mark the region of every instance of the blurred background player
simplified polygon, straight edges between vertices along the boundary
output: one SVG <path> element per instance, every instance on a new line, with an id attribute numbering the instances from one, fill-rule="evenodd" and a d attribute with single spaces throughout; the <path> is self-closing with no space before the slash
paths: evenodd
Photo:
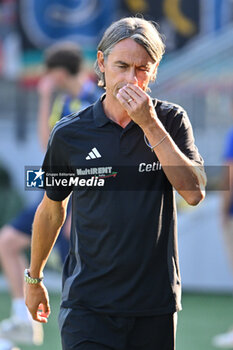
<path id="1" fill-rule="evenodd" d="M 225 246 L 232 273 L 233 273 L 233 128 L 231 128 L 228 133 L 226 138 L 224 156 L 224 160 L 226 168 L 224 168 L 225 172 L 223 179 L 229 189 L 228 191 L 222 191 L 222 206 L 221 211 L 222 225 L 222 229 Z M 216 335 L 213 339 L 213 345 L 220 348 L 226 348 L 233 349 L 233 323 L 228 332 L 222 334 Z M 233 101 L 232 103 L 232 112 L 233 110 Z"/>
<path id="2" fill-rule="evenodd" d="M 64 116 L 85 108 L 94 102 L 99 96 L 95 83 L 88 77 L 83 65 L 83 59 L 82 54 L 78 46 L 73 43 L 57 43 L 45 52 L 45 72 L 38 85 L 39 102 L 38 117 L 38 130 L 40 143 L 44 151 L 46 150 L 49 134 L 54 125 L 58 121 Z M 0 338 L 6 339 L 15 343 L 30 344 L 40 345 L 43 341 L 43 330 L 40 324 L 31 320 L 26 308 L 24 300 L 23 287 L 23 272 L 27 264 L 24 250 L 30 247 L 31 237 L 31 229 L 34 216 L 37 206 L 41 199 L 41 195 L 38 201 L 34 205 L 27 208 L 21 213 L 11 222 L 3 227 L 0 232 L 0 262 L 5 276 L 8 282 L 12 299 L 11 315 L 9 319 L 3 320 L 0 324 Z M 66 221 L 59 236 L 57 243 L 62 262 L 64 262 L 69 246 L 70 215 L 67 215 Z M 5 350 L 5 341 L 0 340 L 0 350 Z M 54 93 L 58 93 L 57 94 L 54 101 Z"/>

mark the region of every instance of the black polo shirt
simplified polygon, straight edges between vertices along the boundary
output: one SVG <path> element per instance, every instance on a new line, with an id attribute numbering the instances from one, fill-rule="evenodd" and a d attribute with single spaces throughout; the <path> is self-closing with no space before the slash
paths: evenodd
<path id="1" fill-rule="evenodd" d="M 62 191 L 55 188 L 47 188 L 47 195 L 51 200 L 62 201 L 72 190 L 72 215 L 71 248 L 63 270 L 63 283 L 62 306 L 68 308 L 85 307 L 98 312 L 129 316 L 141 316 L 169 313 L 180 309 L 181 286 L 177 247 L 176 214 L 174 191 L 163 171 L 156 156 L 145 143 L 143 133 L 140 127 L 132 121 L 124 128 L 107 118 L 100 99 L 93 105 L 75 115 L 70 116 L 57 123 L 51 135 L 43 166 L 44 170 L 51 172 L 64 171 L 77 174 L 79 178 L 93 178 L 97 181 L 104 180 L 104 186 L 69 186 Z M 192 129 L 186 113 L 180 106 L 157 100 L 153 100 L 158 117 L 183 153 L 198 164 L 202 164 L 202 160 L 194 143 Z"/>

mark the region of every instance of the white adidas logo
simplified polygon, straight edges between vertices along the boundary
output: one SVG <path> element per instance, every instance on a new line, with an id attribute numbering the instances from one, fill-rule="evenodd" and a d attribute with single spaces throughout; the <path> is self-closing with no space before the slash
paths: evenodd
<path id="1" fill-rule="evenodd" d="M 99 158 L 101 158 L 101 156 L 97 149 L 95 148 L 94 147 L 91 151 L 90 153 L 89 151 L 87 158 L 86 156 L 86 160 L 94 159 Z"/>

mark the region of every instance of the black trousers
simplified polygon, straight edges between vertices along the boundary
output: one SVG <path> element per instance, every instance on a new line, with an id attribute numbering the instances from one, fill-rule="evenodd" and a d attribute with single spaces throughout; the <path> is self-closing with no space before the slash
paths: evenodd
<path id="1" fill-rule="evenodd" d="M 97 313 L 84 309 L 65 309 L 61 308 L 59 316 L 59 324 L 61 333 L 62 345 L 63 350 L 175 350 L 176 320 L 176 314 L 169 314 L 156 316 L 142 317 L 121 317 Z"/>

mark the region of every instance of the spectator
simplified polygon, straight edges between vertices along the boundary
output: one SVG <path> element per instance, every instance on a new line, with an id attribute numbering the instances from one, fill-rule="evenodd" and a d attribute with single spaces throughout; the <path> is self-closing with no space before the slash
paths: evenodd
<path id="1" fill-rule="evenodd" d="M 96 85 L 86 77 L 83 65 L 83 59 L 81 51 L 77 45 L 72 43 L 59 43 L 49 48 L 45 54 L 45 73 L 40 82 L 38 87 L 39 99 L 38 126 L 39 138 L 43 149 L 46 149 L 50 131 L 58 120 L 67 115 L 85 108 L 95 101 L 97 94 Z M 23 272 L 27 264 L 25 259 L 24 250 L 30 247 L 31 237 L 31 229 L 34 216 L 38 203 L 27 208 L 12 221 L 1 229 L 0 234 L 0 262 L 5 276 L 9 285 L 12 298 L 12 308 L 10 318 L 0 323 L 0 337 L 7 339 L 15 343 L 33 344 L 38 345 L 42 343 L 43 337 L 43 330 L 41 326 L 38 322 L 33 322 L 25 306 L 23 288 Z M 69 215 L 63 227 L 57 244 L 63 263 L 68 252 L 69 242 L 70 218 Z M 52 103 L 54 92 L 58 93 L 53 104 Z M 0 350 L 1 350 L 1 339 L 0 341 Z"/>

